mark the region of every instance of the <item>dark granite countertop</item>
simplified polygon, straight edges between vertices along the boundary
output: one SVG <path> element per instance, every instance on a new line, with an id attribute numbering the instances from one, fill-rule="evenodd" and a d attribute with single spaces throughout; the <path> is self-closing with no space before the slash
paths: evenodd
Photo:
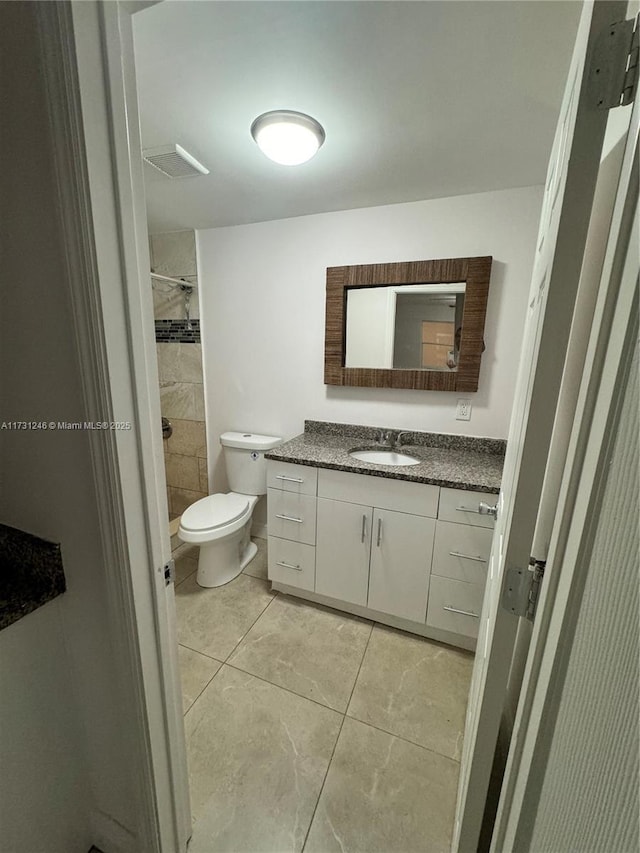
<path id="1" fill-rule="evenodd" d="M 0 631 L 64 592 L 66 587 L 60 545 L 47 541 L 28 533 L 0 523 Z"/>
<path id="2" fill-rule="evenodd" d="M 304 433 L 265 453 L 267 459 L 324 468 L 461 489 L 495 493 L 499 492 L 506 445 L 504 440 L 402 430 L 402 445 L 398 450 L 420 459 L 420 464 L 407 466 L 378 465 L 357 460 L 350 456 L 349 452 L 356 449 L 379 449 L 380 428 L 343 424 L 333 424 L 306 420 Z M 395 434 L 400 430 L 391 429 Z"/>

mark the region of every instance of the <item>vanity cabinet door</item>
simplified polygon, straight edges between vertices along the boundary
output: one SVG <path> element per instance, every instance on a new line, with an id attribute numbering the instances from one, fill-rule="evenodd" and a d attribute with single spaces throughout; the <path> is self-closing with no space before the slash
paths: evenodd
<path id="1" fill-rule="evenodd" d="M 381 612 L 424 624 L 426 618 L 427 602 L 435 529 L 435 523 L 433 519 L 392 511 L 375 509 L 373 516 L 368 607 Z"/>
<path id="2" fill-rule="evenodd" d="M 317 517 L 316 570 L 315 589 L 316 593 L 351 603 L 366 606 L 368 588 L 372 522 L 373 511 L 371 507 L 318 497 Z"/>

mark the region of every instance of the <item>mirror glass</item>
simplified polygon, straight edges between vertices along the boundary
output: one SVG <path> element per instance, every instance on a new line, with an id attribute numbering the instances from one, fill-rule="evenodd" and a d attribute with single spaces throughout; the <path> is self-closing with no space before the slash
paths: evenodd
<path id="1" fill-rule="evenodd" d="M 393 285 L 348 289 L 347 294 L 346 319 L 346 343 L 345 368 L 383 368 L 456 372 L 458 368 L 465 290 L 465 282 L 460 283 Z"/>

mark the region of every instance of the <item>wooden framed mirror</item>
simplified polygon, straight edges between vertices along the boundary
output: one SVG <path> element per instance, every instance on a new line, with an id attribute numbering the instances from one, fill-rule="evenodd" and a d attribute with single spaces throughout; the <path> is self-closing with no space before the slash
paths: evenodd
<path id="1" fill-rule="evenodd" d="M 477 390 L 481 359 L 492 256 L 481 256 L 380 264 L 333 267 L 327 269 L 325 332 L 325 384 L 349 386 L 468 392 Z"/>

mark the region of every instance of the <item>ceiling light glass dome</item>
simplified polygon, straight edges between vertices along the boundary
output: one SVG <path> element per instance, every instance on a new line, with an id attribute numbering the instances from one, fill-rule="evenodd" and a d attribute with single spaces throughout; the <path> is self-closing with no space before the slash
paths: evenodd
<path id="1" fill-rule="evenodd" d="M 251 133 L 258 146 L 268 158 L 282 165 L 298 165 L 308 161 L 315 155 L 325 140 L 325 132 L 321 125 L 312 117 L 302 113 L 284 110 L 276 110 L 262 114 L 253 121 L 251 128 Z"/>

